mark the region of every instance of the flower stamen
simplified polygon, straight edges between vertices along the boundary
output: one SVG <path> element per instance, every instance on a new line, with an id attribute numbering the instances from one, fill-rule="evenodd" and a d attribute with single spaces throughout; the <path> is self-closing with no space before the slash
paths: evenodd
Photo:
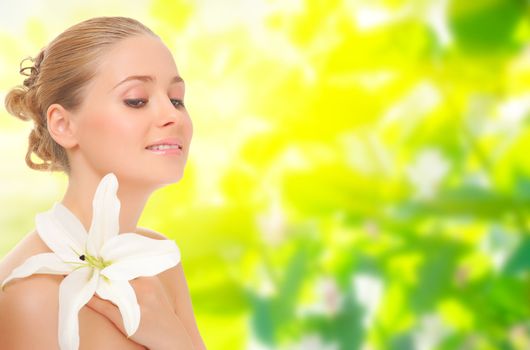
<path id="1" fill-rule="evenodd" d="M 87 254 L 85 256 L 85 254 L 80 256 L 80 258 L 80 259 L 87 262 L 89 266 L 101 270 L 110 265 L 111 264 L 105 261 L 100 257 L 94 257 Z M 81 258 L 82 256 L 84 258 L 82 259 Z"/>

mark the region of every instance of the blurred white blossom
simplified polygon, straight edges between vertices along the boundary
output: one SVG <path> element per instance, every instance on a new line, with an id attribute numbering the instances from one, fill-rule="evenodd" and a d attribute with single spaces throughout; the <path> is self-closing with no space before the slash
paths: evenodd
<path id="1" fill-rule="evenodd" d="M 287 350 L 338 350 L 339 348 L 338 344 L 335 342 L 328 343 L 324 341 L 320 335 L 316 334 L 308 334 L 303 336 L 301 340 L 297 343 L 288 346 L 284 348 Z"/>
<path id="2" fill-rule="evenodd" d="M 323 276 L 318 279 L 315 284 L 316 299 L 315 303 L 305 306 L 301 306 L 298 310 L 298 312 L 301 316 L 314 314 L 317 315 L 324 315 L 331 317 L 338 313 L 342 305 L 344 299 L 340 291 L 338 284 L 334 278 L 327 276 Z"/>
<path id="3" fill-rule="evenodd" d="M 269 271 L 264 264 L 257 264 L 253 270 L 251 276 L 247 282 L 245 283 L 247 288 L 254 290 L 256 294 L 263 298 L 269 298 L 274 296 L 277 292 L 277 288 L 272 277 L 271 276 Z"/>
<path id="4" fill-rule="evenodd" d="M 440 91 L 435 82 L 425 80 L 419 82 L 408 91 L 389 107 L 382 117 L 378 128 L 384 129 L 396 126 L 402 131 L 402 138 L 410 137 L 409 136 L 420 122 L 436 107 L 442 102 L 442 97 Z"/>
<path id="5" fill-rule="evenodd" d="M 391 154 L 388 149 L 384 144 L 380 136 L 373 132 L 349 132 L 340 135 L 339 140 L 345 151 L 347 164 L 356 170 L 364 174 L 390 174 L 395 168 Z"/>
<path id="6" fill-rule="evenodd" d="M 363 224 L 363 229 L 369 236 L 373 238 L 377 238 L 379 236 L 380 232 L 380 228 L 378 224 L 375 220 L 371 219 L 366 219 Z"/>
<path id="7" fill-rule="evenodd" d="M 525 120 L 530 116 L 530 94 L 526 93 L 521 95 L 513 96 L 498 103 L 491 98 L 482 98 L 483 102 L 478 102 L 479 107 L 470 109 L 470 115 L 466 118 L 472 123 L 471 130 L 477 137 L 483 137 L 495 138 L 497 141 L 495 147 L 491 147 L 488 156 L 492 161 L 500 157 L 518 140 L 518 136 L 523 132 Z M 479 99 L 475 97 L 473 100 Z"/>
<path id="8" fill-rule="evenodd" d="M 286 220 L 283 208 L 282 208 L 280 200 L 276 197 L 272 201 L 267 211 L 257 216 L 257 222 L 263 241 L 273 246 L 278 245 L 284 241 L 286 234 Z"/>
<path id="9" fill-rule="evenodd" d="M 491 125 L 493 131 L 494 126 L 498 131 L 499 127 L 502 131 L 519 130 L 523 120 L 530 114 L 530 94 L 519 95 L 502 102 L 497 106 L 497 110 L 499 117 L 495 126 Z"/>
<path id="10" fill-rule="evenodd" d="M 512 327 L 509 331 L 509 335 L 508 336 L 511 343 L 514 349 L 519 350 L 526 350 L 530 349 L 530 335 L 529 328 L 523 324 L 517 324 Z"/>
<path id="11" fill-rule="evenodd" d="M 342 304 L 343 300 L 340 290 L 335 279 L 331 277 L 322 277 L 318 282 L 317 286 L 321 304 L 325 313 L 331 316 L 337 314 Z"/>
<path id="12" fill-rule="evenodd" d="M 437 149 L 426 149 L 421 152 L 412 165 L 407 168 L 407 173 L 409 180 L 415 188 L 416 191 L 415 196 L 419 199 L 431 199 L 436 195 L 439 186 L 449 169 L 449 164 Z"/>
<path id="13" fill-rule="evenodd" d="M 393 16 L 391 11 L 382 7 L 370 6 L 362 6 L 357 9 L 355 13 L 355 17 L 357 25 L 360 30 L 368 30 L 378 26 L 386 24 L 392 20 Z"/>
<path id="14" fill-rule="evenodd" d="M 362 323 L 365 328 L 369 328 L 373 321 L 376 312 L 381 300 L 383 292 L 383 283 L 381 279 L 371 274 L 357 274 L 352 280 L 354 295 L 360 305 L 365 308 L 365 312 Z"/>
<path id="15" fill-rule="evenodd" d="M 483 171 L 477 171 L 479 172 L 474 172 L 466 174 L 463 179 L 463 183 L 477 187 L 485 189 L 491 188 L 491 182 L 489 177 L 487 173 Z"/>
<path id="16" fill-rule="evenodd" d="M 426 5 L 425 11 L 422 17 L 425 18 L 426 23 L 430 26 L 437 37 L 439 42 L 443 46 L 448 46 L 452 41 L 452 36 L 447 21 L 447 12 L 448 0 L 432 0 L 427 2 L 419 2 Z"/>
<path id="17" fill-rule="evenodd" d="M 249 341 L 247 345 L 247 350 L 274 350 L 273 348 L 259 341 L 252 331 L 249 337 Z"/>
<path id="18" fill-rule="evenodd" d="M 480 243 L 480 249 L 490 256 L 495 270 L 497 271 L 501 270 L 509 257 L 517 246 L 520 239 L 518 235 L 509 233 L 497 226 L 493 226 L 484 237 Z"/>
<path id="19" fill-rule="evenodd" d="M 361 31 L 367 31 L 399 21 L 406 17 L 410 12 L 411 6 L 405 6 L 398 9 L 394 8 L 392 9 L 387 7 L 382 1 L 366 0 L 345 0 L 344 4 L 348 12 L 352 17 L 357 27 Z"/>
<path id="20" fill-rule="evenodd" d="M 445 46 L 451 43 L 452 39 L 450 31 L 447 22 L 447 8 L 448 0 L 439 0 L 408 2 L 403 2 L 399 8 L 388 6 L 388 2 L 372 0 L 345 0 L 345 6 L 347 11 L 351 13 L 358 29 L 362 31 L 367 31 L 375 29 L 382 26 L 387 26 L 399 21 L 413 17 L 423 21 L 429 26 L 437 37 L 440 44 Z"/>
<path id="21" fill-rule="evenodd" d="M 450 330 L 443 324 L 441 318 L 436 314 L 429 314 L 421 317 L 419 325 L 416 331 L 413 332 L 414 350 L 428 350 L 435 349 L 438 344 L 450 333 Z"/>

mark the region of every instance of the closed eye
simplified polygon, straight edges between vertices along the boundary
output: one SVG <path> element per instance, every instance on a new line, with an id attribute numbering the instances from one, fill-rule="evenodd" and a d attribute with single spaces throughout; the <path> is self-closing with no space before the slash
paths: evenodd
<path id="1" fill-rule="evenodd" d="M 185 107 L 184 102 L 183 100 L 177 99 L 170 99 L 172 103 L 173 103 L 175 107 L 178 107 L 179 105 L 183 107 Z"/>
<path id="2" fill-rule="evenodd" d="M 139 108 L 146 104 L 147 102 L 147 100 L 143 99 L 128 99 L 124 100 L 125 104 L 131 107 L 135 108 Z"/>
<path id="3" fill-rule="evenodd" d="M 148 101 L 149 100 L 141 99 L 128 99 L 124 100 L 125 104 L 131 107 L 135 108 L 139 108 L 145 105 Z M 171 103 L 176 107 L 178 108 L 180 106 L 185 107 L 184 102 L 183 100 L 179 99 L 170 99 Z"/>

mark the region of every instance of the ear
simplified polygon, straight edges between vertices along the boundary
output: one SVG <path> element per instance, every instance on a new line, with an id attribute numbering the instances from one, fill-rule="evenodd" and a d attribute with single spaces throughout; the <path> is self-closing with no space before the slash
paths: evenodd
<path id="1" fill-rule="evenodd" d="M 49 106 L 46 116 L 47 118 L 47 129 L 53 139 L 60 145 L 65 148 L 69 148 L 74 147 L 77 143 L 75 136 L 75 125 L 72 120 L 72 114 L 59 104 L 56 103 Z"/>

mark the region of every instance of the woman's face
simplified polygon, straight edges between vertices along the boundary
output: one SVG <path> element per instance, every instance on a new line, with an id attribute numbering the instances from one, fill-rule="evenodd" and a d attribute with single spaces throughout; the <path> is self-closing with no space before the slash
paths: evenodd
<path id="1" fill-rule="evenodd" d="M 96 75 L 87 86 L 83 101 L 73 120 L 78 144 L 74 149 L 74 157 L 81 157 L 83 162 L 101 174 L 113 171 L 120 179 L 161 185 L 177 182 L 182 177 L 193 132 L 192 122 L 182 102 L 184 98 L 184 83 L 180 77 L 172 55 L 160 39 L 147 35 L 141 35 L 125 39 L 116 44 L 102 58 Z M 167 138 L 170 144 L 176 142 L 182 146 L 182 150 L 174 149 L 163 151 L 156 151 L 145 148 Z"/>

